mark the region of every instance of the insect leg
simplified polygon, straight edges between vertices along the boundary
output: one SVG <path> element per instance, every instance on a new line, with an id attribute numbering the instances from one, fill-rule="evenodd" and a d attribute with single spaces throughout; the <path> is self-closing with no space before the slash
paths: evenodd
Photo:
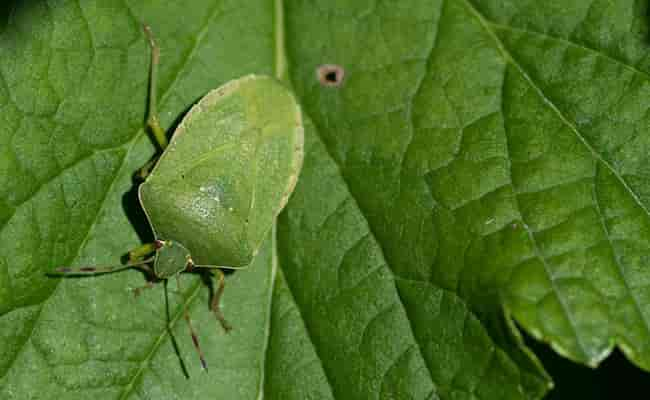
<path id="1" fill-rule="evenodd" d="M 203 369 L 207 371 L 207 364 L 204 357 L 199 344 L 197 336 L 192 326 L 188 311 L 186 305 L 183 306 L 184 318 L 188 325 L 191 335 L 194 346 L 199 356 L 201 363 Z M 179 293 L 181 290 L 180 279 L 177 273 L 176 275 L 177 285 Z"/>
<path id="2" fill-rule="evenodd" d="M 143 290 L 152 288 L 154 285 L 155 284 L 151 281 L 147 281 L 147 282 L 144 286 L 140 287 L 133 288 L 132 290 L 135 297 L 137 297 L 141 294 Z"/>
<path id="3" fill-rule="evenodd" d="M 109 273 L 115 272 L 131 268 L 136 268 L 144 270 L 151 270 L 145 264 L 153 261 L 153 258 L 146 259 L 135 262 L 130 262 L 124 265 L 102 266 L 84 266 L 72 268 L 70 267 L 60 267 L 56 268 L 54 274 L 59 275 L 91 275 Z"/>
<path id="4" fill-rule="evenodd" d="M 225 276 L 223 272 L 220 268 L 216 266 L 204 265 L 193 265 L 193 268 L 203 268 L 213 270 L 217 272 L 218 278 L 218 287 L 213 296 L 211 300 L 210 309 L 214 312 L 215 316 L 220 323 L 226 333 L 230 331 L 232 328 L 225 318 L 221 310 L 220 305 L 220 300 L 223 294 L 225 287 Z"/>
<path id="5" fill-rule="evenodd" d="M 138 170 L 136 176 L 137 178 L 143 181 L 146 179 L 157 162 L 158 156 L 154 156 L 154 157 Z"/>
<path id="6" fill-rule="evenodd" d="M 168 279 L 164 279 L 163 282 L 165 311 L 167 324 L 166 328 L 171 340 L 172 345 L 175 352 L 179 360 L 180 365 L 183 373 L 185 377 L 189 379 L 189 374 L 182 356 L 181 355 L 180 350 L 173 331 L 173 326 L 171 322 L 172 318 L 171 317 L 169 306 L 168 285 Z"/>
<path id="7" fill-rule="evenodd" d="M 142 270 L 150 279 L 154 279 L 155 277 L 154 271 L 146 264 L 142 263 L 145 258 L 150 262 L 154 260 L 152 253 L 156 252 L 161 246 L 159 242 L 155 240 L 155 242 L 144 244 L 136 248 L 129 251 L 128 254 L 129 263 L 139 265 L 138 268 Z"/>
<path id="8" fill-rule="evenodd" d="M 149 102 L 147 124 L 151 130 L 159 146 L 163 150 L 167 147 L 168 143 L 165 132 L 160 125 L 157 110 L 157 82 L 158 68 L 160 53 L 159 48 L 154 39 L 151 29 L 148 25 L 144 25 L 144 30 L 150 45 L 151 49 L 150 80 L 149 83 Z"/>
<path id="9" fill-rule="evenodd" d="M 128 252 L 129 260 L 134 261 L 138 260 L 156 251 L 157 247 L 155 243 L 148 243 L 137 247 L 133 249 Z"/>
<path id="10" fill-rule="evenodd" d="M 210 307 L 221 324 L 225 332 L 229 332 L 232 328 L 228 323 L 225 318 L 220 308 L 220 300 L 225 288 L 225 275 L 220 269 L 216 269 L 218 276 L 218 287 L 211 301 Z"/>

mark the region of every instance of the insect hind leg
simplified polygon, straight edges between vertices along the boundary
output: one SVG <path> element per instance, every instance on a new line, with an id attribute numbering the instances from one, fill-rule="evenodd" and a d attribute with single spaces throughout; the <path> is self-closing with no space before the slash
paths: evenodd
<path id="1" fill-rule="evenodd" d="M 210 308 L 215 315 L 218 320 L 226 333 L 233 329 L 226 320 L 221 310 L 220 305 L 220 301 L 224 291 L 225 287 L 225 276 L 223 272 L 219 269 L 216 270 L 218 277 L 218 286 L 216 291 L 211 301 Z"/>
<path id="2" fill-rule="evenodd" d="M 198 337 L 193 329 L 191 321 L 187 307 L 184 303 L 183 307 L 184 319 L 186 320 L 192 338 L 193 344 L 199 356 L 202 368 L 207 372 L 207 364 L 198 341 Z M 180 280 L 179 276 L 180 275 L 176 274 L 177 287 L 179 292 L 181 291 Z"/>
<path id="3" fill-rule="evenodd" d="M 212 281 L 212 273 L 207 273 L 203 276 L 207 279 L 206 282 L 210 287 L 211 293 L 210 308 L 226 333 L 232 330 L 232 326 L 226 320 L 221 310 L 220 303 L 225 287 L 225 275 L 221 269 L 217 266 L 209 265 L 192 265 L 190 270 L 195 268 L 210 271 L 214 271 L 218 274 L 217 281 L 217 286 L 216 290 L 213 290 Z"/>

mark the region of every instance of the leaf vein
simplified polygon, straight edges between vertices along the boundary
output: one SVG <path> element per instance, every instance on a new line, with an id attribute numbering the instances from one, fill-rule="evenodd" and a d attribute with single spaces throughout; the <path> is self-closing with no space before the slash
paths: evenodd
<path id="1" fill-rule="evenodd" d="M 125 385 L 119 400 L 127 398 L 134 388 L 137 380 L 143 373 L 152 357 L 154 356 L 162 344 L 164 339 L 171 330 L 171 329 L 180 318 L 185 309 L 190 307 L 193 302 L 197 297 L 201 287 L 202 283 L 198 278 L 194 286 L 190 291 L 190 294 L 180 307 L 177 307 L 177 311 L 173 317 L 161 332 L 151 346 L 144 359 L 140 361 L 140 364 L 129 382 Z"/>
<path id="2" fill-rule="evenodd" d="M 530 84 L 533 89 L 554 112 L 557 116 L 576 136 L 591 153 L 596 160 L 600 162 L 609 169 L 614 176 L 619 180 L 626 190 L 646 215 L 650 217 L 648 210 L 641 202 L 637 195 L 634 193 L 621 176 L 609 163 L 600 156 L 586 139 L 580 133 L 575 125 L 570 122 L 558 108 L 544 93 L 541 89 L 511 55 L 491 27 L 492 25 L 473 5 L 470 0 L 462 0 L 466 5 L 468 9 L 494 41 L 496 46 L 506 61 L 515 67 L 525 80 Z M 552 289 L 559 302 L 568 321 L 580 350 L 590 363 L 598 360 L 601 356 L 589 357 L 588 347 L 579 334 L 576 322 L 564 298 L 558 288 L 555 281 L 552 277 L 551 269 L 546 259 L 542 254 L 534 234 L 525 222 L 522 225 L 526 232 L 533 247 L 533 250 L 541 262 L 548 277 Z M 518 210 L 522 210 L 515 195 L 515 202 Z"/>
<path id="3" fill-rule="evenodd" d="M 650 337 L 650 320 L 642 310 L 639 300 L 632 289 L 620 259 L 620 256 L 617 251 L 610 236 L 609 228 L 604 216 L 600 205 L 600 201 L 596 187 L 597 183 L 594 181 L 593 190 L 593 195 L 597 212 L 601 222 L 603 231 L 606 237 L 608 243 L 613 254 L 613 258 L 617 267 L 617 271 L 621 278 L 626 290 L 629 294 L 634 304 L 636 310 L 643 321 L 645 330 L 648 336 Z"/>
<path id="4" fill-rule="evenodd" d="M 497 23 L 490 21 L 482 17 L 486 26 L 490 26 L 496 29 L 501 30 L 524 33 L 534 36 L 536 36 L 562 43 L 566 45 L 575 47 L 591 53 L 594 53 L 636 74 L 643 76 L 645 79 L 650 81 L 650 74 L 613 56 L 583 44 L 546 33 L 544 33 Z M 478 13 L 480 12 L 471 5 L 470 6 Z M 463 0 L 466 1 L 471 2 L 471 0 Z"/>

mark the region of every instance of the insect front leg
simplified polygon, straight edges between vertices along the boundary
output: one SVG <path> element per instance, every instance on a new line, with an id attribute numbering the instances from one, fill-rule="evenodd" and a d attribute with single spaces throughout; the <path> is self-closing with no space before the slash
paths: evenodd
<path id="1" fill-rule="evenodd" d="M 144 181 L 150 173 L 153 168 L 155 165 L 158 159 L 158 155 L 156 155 L 138 170 L 136 175 L 137 179 Z"/>
<path id="2" fill-rule="evenodd" d="M 144 31 L 150 44 L 151 50 L 150 78 L 149 85 L 149 102 L 147 124 L 151 130 L 161 150 L 163 150 L 168 146 L 168 141 L 165 132 L 160 125 L 157 109 L 157 83 L 158 67 L 160 55 L 159 47 L 155 41 L 151 29 L 148 25 L 144 25 Z"/>
<path id="3" fill-rule="evenodd" d="M 153 261 L 153 258 L 144 258 L 133 262 L 129 262 L 125 264 L 121 265 L 97 266 L 62 267 L 56 268 L 52 275 L 95 275 L 115 272 L 127 269 L 134 268 L 146 271 L 152 271 L 146 264 Z"/>
<path id="4" fill-rule="evenodd" d="M 155 279 L 156 277 L 152 268 L 148 265 L 144 263 L 144 259 L 150 262 L 154 260 L 154 253 L 158 251 L 162 247 L 164 243 L 159 240 L 154 241 L 154 242 L 141 245 L 133 249 L 128 252 L 129 264 L 138 264 L 140 269 L 147 274 L 149 279 Z M 138 296 L 142 289 L 150 288 L 149 283 L 144 287 L 134 289 L 135 295 Z"/>
<path id="5" fill-rule="evenodd" d="M 162 247 L 162 242 L 157 240 L 153 242 L 144 244 L 137 247 L 133 249 L 128 252 L 129 262 L 136 262 L 144 258 L 147 258 L 151 256 L 158 250 Z"/>

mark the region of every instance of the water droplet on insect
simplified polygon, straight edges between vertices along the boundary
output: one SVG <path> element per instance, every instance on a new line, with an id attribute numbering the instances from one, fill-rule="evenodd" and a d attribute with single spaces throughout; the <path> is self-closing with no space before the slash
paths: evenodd
<path id="1" fill-rule="evenodd" d="M 205 194 L 207 198 L 209 195 L 209 199 L 214 201 L 218 203 L 220 203 L 223 196 L 223 189 L 217 185 L 213 185 L 211 186 L 201 186 L 199 187 L 199 191 L 204 194 Z"/>

